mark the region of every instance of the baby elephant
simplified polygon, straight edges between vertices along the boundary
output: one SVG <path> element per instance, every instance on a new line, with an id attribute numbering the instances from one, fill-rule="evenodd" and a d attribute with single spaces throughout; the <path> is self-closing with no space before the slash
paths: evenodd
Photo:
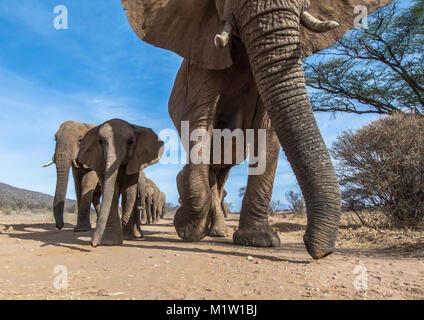
<path id="1" fill-rule="evenodd" d="M 78 159 L 83 164 L 97 172 L 102 186 L 102 202 L 96 228 L 91 241 L 92 246 L 105 245 L 121 245 L 124 239 L 138 238 L 142 237 L 141 224 L 136 208 L 137 190 L 140 172 L 144 168 L 158 162 L 163 144 L 152 129 L 134 125 L 120 119 L 113 119 L 89 131 L 86 136 L 82 139 Z M 122 195 L 122 217 L 120 220 L 118 209 L 119 196 Z"/>

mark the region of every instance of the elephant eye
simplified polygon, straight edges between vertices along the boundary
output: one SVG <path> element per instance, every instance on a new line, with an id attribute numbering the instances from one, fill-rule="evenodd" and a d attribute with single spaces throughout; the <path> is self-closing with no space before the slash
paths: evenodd
<path id="1" fill-rule="evenodd" d="M 100 140 L 99 138 L 98 142 L 101 146 L 103 144 L 103 140 Z"/>
<path id="2" fill-rule="evenodd" d="M 78 139 L 79 143 L 81 143 L 83 138 L 81 137 L 79 137 L 79 141 Z"/>
<path id="3" fill-rule="evenodd" d="M 133 141 L 132 139 L 128 141 L 128 145 L 132 145 L 134 143 L 134 139 Z"/>

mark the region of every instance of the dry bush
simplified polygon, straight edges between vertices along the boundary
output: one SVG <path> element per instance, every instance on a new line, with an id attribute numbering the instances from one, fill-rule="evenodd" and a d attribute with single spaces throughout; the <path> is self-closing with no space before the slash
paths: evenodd
<path id="1" fill-rule="evenodd" d="M 390 225 L 397 228 L 414 228 L 423 222 L 424 216 L 424 117 L 413 115 L 399 115 L 401 114 L 380 119 L 354 132 L 350 130 L 343 133 L 332 146 L 331 152 L 336 161 L 336 169 L 342 188 L 342 198 L 345 209 L 360 212 L 370 209 L 381 212 L 386 216 Z"/>
<path id="2" fill-rule="evenodd" d="M 303 196 L 300 192 L 296 192 L 292 190 L 291 190 L 286 193 L 286 198 L 288 202 L 289 206 L 289 210 L 295 213 L 295 214 L 302 215 L 306 213 L 305 205 Z"/>

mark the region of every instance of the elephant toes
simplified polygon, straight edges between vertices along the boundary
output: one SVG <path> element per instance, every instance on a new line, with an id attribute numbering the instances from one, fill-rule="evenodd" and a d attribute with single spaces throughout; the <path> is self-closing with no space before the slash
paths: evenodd
<path id="1" fill-rule="evenodd" d="M 174 225 L 177 233 L 180 238 L 187 241 L 191 242 L 195 242 L 199 241 L 205 237 L 209 232 L 210 221 L 207 215 L 202 217 L 195 217 L 191 216 L 184 212 L 183 208 L 181 206 L 177 211 L 174 218 Z"/>
<path id="2" fill-rule="evenodd" d="M 269 227 L 265 230 L 259 230 L 239 229 L 234 233 L 233 238 L 233 243 L 245 246 L 262 247 L 280 247 L 280 239 L 278 235 Z"/>
<path id="3" fill-rule="evenodd" d="M 208 236 L 211 237 L 228 237 L 230 235 L 230 231 L 229 228 L 225 227 L 221 228 L 214 228 L 209 232 Z"/>

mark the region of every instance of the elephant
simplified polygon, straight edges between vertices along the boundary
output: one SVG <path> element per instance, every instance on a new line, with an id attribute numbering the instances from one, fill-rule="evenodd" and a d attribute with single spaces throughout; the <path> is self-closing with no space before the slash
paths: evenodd
<path id="1" fill-rule="evenodd" d="M 145 209 L 146 217 L 146 223 L 149 224 L 153 224 L 157 222 L 158 220 L 157 214 L 159 201 L 160 191 L 156 184 L 150 179 L 146 177 L 145 182 L 146 199 L 145 197 L 146 204 Z"/>
<path id="2" fill-rule="evenodd" d="M 307 251 L 313 259 L 322 259 L 333 252 L 340 221 L 341 207 L 340 187 L 329 154 L 314 117 L 306 88 L 302 64 L 302 59 L 333 44 L 354 26 L 356 4 L 366 6 L 369 14 L 392 0 L 315 0 L 310 5 L 309 0 L 122 0 L 130 24 L 140 39 L 152 45 L 175 52 L 184 58 L 177 75 L 168 105 L 169 113 L 181 137 L 182 121 L 189 121 L 189 135 L 199 129 L 207 130 L 209 135 L 184 145 L 186 152 L 193 149 L 197 142 L 212 141 L 211 132 L 215 129 L 242 129 L 244 134 L 247 129 L 266 129 L 266 168 L 262 175 L 249 175 L 247 188 L 243 199 L 238 230 L 233 235 L 233 243 L 241 245 L 267 247 L 280 246 L 280 239 L 269 225 L 267 209 L 271 198 L 279 151 L 281 146 L 293 170 L 305 199 L 307 210 L 307 227 L 303 239 Z M 211 164 L 189 161 L 177 176 L 177 185 L 182 204 L 175 214 L 174 225 L 179 237 L 187 241 L 198 241 L 208 235 L 225 236 L 227 232 L 220 202 L 220 195 L 232 164 Z M 232 32 L 226 41 L 213 41 L 222 30 Z M 340 22 L 317 20 L 313 15 L 334 19 Z M 259 146 L 259 141 L 254 141 L 254 147 Z"/>
<path id="3" fill-rule="evenodd" d="M 91 169 L 96 171 L 102 185 L 102 196 L 101 207 L 96 228 L 91 240 L 91 244 L 94 248 L 99 245 L 121 245 L 124 239 L 143 238 L 140 217 L 136 214 L 137 210 L 136 202 L 141 169 L 159 162 L 160 153 L 163 148 L 163 143 L 152 129 L 134 125 L 119 119 L 112 119 L 95 128 L 91 129 L 82 140 L 78 160 Z M 118 203 L 120 195 L 122 195 L 122 218 L 119 217 Z"/>
<path id="4" fill-rule="evenodd" d="M 157 220 L 159 223 L 159 220 L 163 218 L 166 212 L 165 211 L 166 199 L 166 195 L 162 192 L 160 192 L 159 197 L 158 203 Z"/>
<path id="5" fill-rule="evenodd" d="M 89 130 L 98 125 L 92 124 L 81 123 L 74 121 L 67 121 L 62 123 L 55 135 L 56 146 L 54 155 L 52 161 L 42 167 L 47 167 L 56 163 L 57 181 L 53 207 L 53 212 L 57 229 L 62 229 L 64 226 L 64 204 L 66 196 L 70 168 L 72 168 L 78 209 L 77 220 L 77 224 L 73 231 L 78 232 L 91 231 L 90 217 L 91 205 L 92 203 L 98 215 L 100 208 L 101 188 L 95 171 L 83 167 L 77 160 L 81 140 Z"/>

